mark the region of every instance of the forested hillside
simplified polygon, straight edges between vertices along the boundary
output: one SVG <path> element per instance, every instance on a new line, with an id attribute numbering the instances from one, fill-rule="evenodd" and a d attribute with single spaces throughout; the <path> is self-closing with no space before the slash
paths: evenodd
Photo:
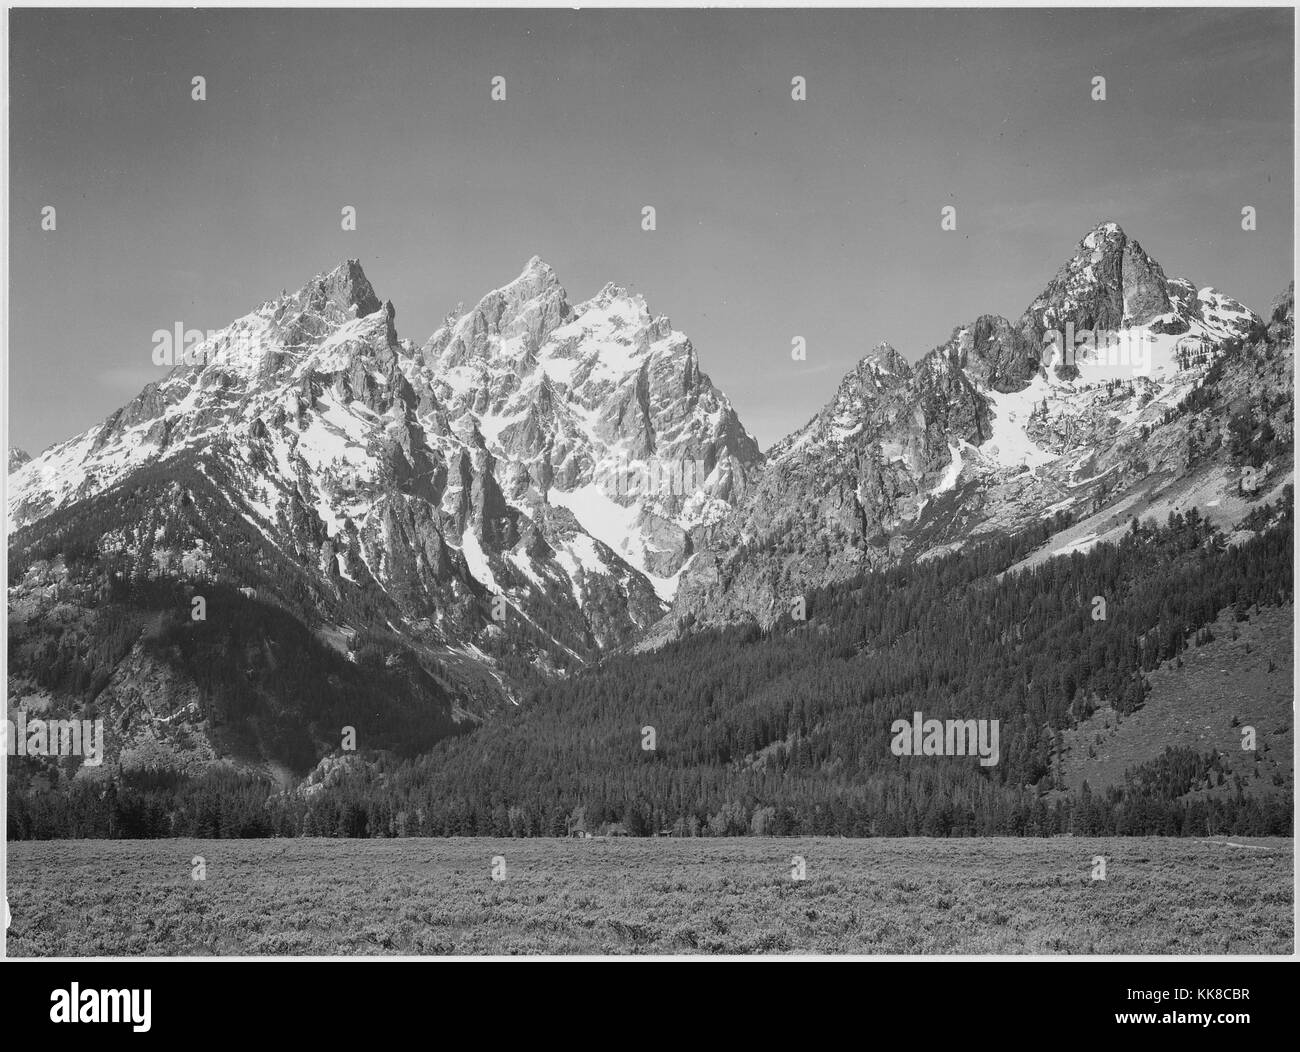
<path id="1" fill-rule="evenodd" d="M 345 727 L 368 747 L 413 756 L 472 725 L 456 707 L 436 658 L 409 645 L 385 623 L 393 608 L 359 587 L 342 587 L 334 598 L 355 623 L 371 626 L 341 644 L 331 644 L 328 625 L 316 611 L 322 598 L 316 581 L 254 526 L 230 516 L 204 467 L 187 458 L 146 470 L 73 509 L 61 509 L 11 540 L 8 631 L 10 704 L 33 718 L 105 721 L 105 766 L 78 770 L 78 761 L 31 758 L 9 764 L 9 788 L 18 814 L 37 813 L 68 794 L 84 794 L 73 813 L 84 817 L 87 829 L 137 829 L 133 789 L 148 789 L 154 810 L 175 811 L 194 786 L 229 787 L 245 783 L 260 809 L 270 787 L 296 783 L 341 742 Z M 246 794 L 234 793 L 221 807 L 242 807 Z M 123 814 L 108 817 L 120 788 Z M 60 819 L 75 836 L 82 825 Z M 177 548 L 199 553 L 181 561 Z"/>
<path id="2" fill-rule="evenodd" d="M 11 837 L 66 835 L 74 822 L 83 835 L 562 835 L 574 828 L 637 835 L 971 835 L 1287 833 L 1291 826 L 1291 795 L 1259 795 L 1240 785 L 1232 796 L 1194 795 L 1220 769 L 1215 756 L 1174 749 L 1131 771 L 1124 785 L 1070 796 L 1058 769 L 1062 733 L 1101 706 L 1129 714 L 1144 704 L 1146 672 L 1181 657 L 1225 608 L 1246 620 L 1257 607 L 1292 604 L 1292 491 L 1280 503 L 1257 508 L 1230 541 L 1194 510 L 1157 526 L 1134 522 L 1121 541 L 1047 561 L 1028 571 L 997 577 L 1062 525 L 1058 522 L 960 554 L 901 566 L 810 593 L 767 630 L 751 625 L 699 632 L 653 653 L 612 656 L 596 668 L 544 688 L 518 710 L 465 737 L 442 741 L 417 758 L 376 751 L 305 793 L 246 786 L 238 804 L 208 776 L 160 785 L 120 778 L 110 808 L 89 782 L 66 794 L 34 788 L 9 803 Z M 919 711 L 927 718 L 1000 721 L 1000 762 L 984 767 L 972 756 L 895 756 L 890 725 Z"/>

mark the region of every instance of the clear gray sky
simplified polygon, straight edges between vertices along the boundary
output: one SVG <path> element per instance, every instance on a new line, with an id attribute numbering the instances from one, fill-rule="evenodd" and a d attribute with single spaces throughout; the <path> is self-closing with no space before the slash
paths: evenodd
<path id="1" fill-rule="evenodd" d="M 219 328 L 286 288 L 293 290 L 346 257 L 359 257 L 379 296 L 395 301 L 399 334 L 422 342 L 448 310 L 512 279 L 534 253 L 552 263 L 575 303 L 612 280 L 632 287 L 694 340 L 703 365 L 765 447 L 808 420 L 863 353 L 886 339 L 914 360 L 980 312 L 1018 316 L 1095 222 L 1113 218 L 1173 275 L 1216 286 L 1261 312 L 1293 275 L 1293 11 L 1235 10 L 653 11 L 15 11 L 11 12 L 11 443 L 35 452 L 100 420 L 160 373 L 149 362 L 156 328 Z M 940 208 L 957 206 L 958 231 L 940 231 Z M 40 231 L 42 206 L 57 207 L 57 232 Z M 807 339 L 808 362 L 790 361 L 791 337 Z M 658 230 L 640 230 L 641 206 L 656 206 Z M 340 230 L 342 206 L 358 209 L 358 231 Z M 207 77 L 207 102 L 191 101 L 192 76 Z M 792 76 L 807 77 L 807 102 L 791 101 Z M 1107 77 L 1107 101 L 1090 99 L 1092 76 Z M 1257 208 L 1258 230 L 1241 231 L 1241 208 Z M 495 75 L 507 77 L 506 102 L 489 97 Z"/>

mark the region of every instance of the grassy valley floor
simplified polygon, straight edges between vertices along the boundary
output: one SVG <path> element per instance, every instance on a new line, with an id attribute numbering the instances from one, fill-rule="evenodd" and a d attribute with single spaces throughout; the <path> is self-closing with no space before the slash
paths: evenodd
<path id="1" fill-rule="evenodd" d="M 1204 839 L 1127 838 L 550 840 L 531 839 L 45 841 L 9 843 L 10 956 L 771 953 L 862 954 L 1289 954 L 1293 951 L 1292 840 L 1222 837 Z M 1097 855 L 1106 858 L 1105 880 L 1093 880 Z M 796 855 L 804 859 L 805 880 L 792 879 Z"/>

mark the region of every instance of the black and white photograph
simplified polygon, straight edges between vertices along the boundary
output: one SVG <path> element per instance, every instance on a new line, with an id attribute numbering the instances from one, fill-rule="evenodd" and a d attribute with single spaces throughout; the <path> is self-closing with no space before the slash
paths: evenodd
<path id="1" fill-rule="evenodd" d="M 5 957 L 10 959 L 501 958 L 1095 959 L 1294 959 L 1294 486 L 1295 11 L 1292 7 L 403 7 L 10 8 L 7 13 Z M 144 1022 L 139 1003 L 98 998 L 82 981 L 39 1007 L 54 1022 Z M 1225 1025 L 1253 1004 L 1136 997 L 1143 1021 Z"/>

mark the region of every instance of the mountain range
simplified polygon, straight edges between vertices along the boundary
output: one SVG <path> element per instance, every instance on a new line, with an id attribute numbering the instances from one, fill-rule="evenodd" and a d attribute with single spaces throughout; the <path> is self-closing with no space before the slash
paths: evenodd
<path id="1" fill-rule="evenodd" d="M 444 739 L 482 733 L 508 710 L 588 674 L 611 656 L 652 655 L 701 631 L 748 624 L 768 632 L 819 592 L 1033 533 L 1035 539 L 1001 575 L 1120 541 L 1136 520 L 1159 523 L 1192 510 L 1240 544 L 1259 531 L 1243 524 L 1292 484 L 1293 291 L 1283 293 L 1266 319 L 1219 291 L 1172 278 L 1113 222 L 1092 229 L 1018 319 L 980 315 L 914 362 L 886 344 L 865 355 L 812 420 L 764 453 L 705 371 L 690 340 L 628 290 L 612 283 L 576 305 L 540 257 L 469 310 L 456 309 L 423 344 L 398 336 L 396 307 L 379 297 L 354 259 L 187 346 L 171 371 L 101 423 L 33 458 L 12 449 L 8 472 L 10 708 L 103 716 L 110 723 L 108 770 L 246 771 L 300 793 L 321 785 L 340 764 L 340 728 L 354 728 L 364 749 L 416 756 Z"/>

